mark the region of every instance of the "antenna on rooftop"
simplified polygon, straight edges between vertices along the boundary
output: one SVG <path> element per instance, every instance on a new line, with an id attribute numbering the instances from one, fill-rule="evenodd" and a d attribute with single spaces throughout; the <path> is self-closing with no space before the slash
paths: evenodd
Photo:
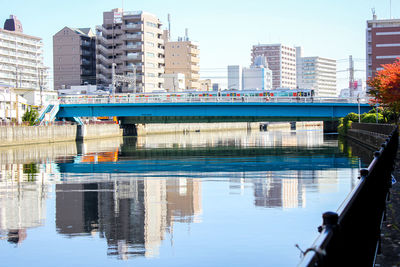
<path id="1" fill-rule="evenodd" d="M 168 14 L 168 39 L 170 39 L 171 33 L 171 18 L 169 12 Z"/>
<path id="2" fill-rule="evenodd" d="M 373 19 L 374 20 L 378 19 L 377 18 L 375 8 L 372 8 L 371 11 L 372 11 Z"/>
<path id="3" fill-rule="evenodd" d="M 185 28 L 185 41 L 188 41 L 189 40 L 188 35 L 188 28 Z"/>
<path id="4" fill-rule="evenodd" d="M 392 1 L 390 0 L 390 19 L 392 19 Z"/>

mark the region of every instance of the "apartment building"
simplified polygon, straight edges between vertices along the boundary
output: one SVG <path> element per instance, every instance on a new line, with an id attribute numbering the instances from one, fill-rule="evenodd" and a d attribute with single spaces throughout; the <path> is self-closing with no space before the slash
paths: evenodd
<path id="1" fill-rule="evenodd" d="M 257 56 L 265 56 L 268 64 L 269 69 L 271 69 L 272 73 L 272 89 L 281 88 L 296 88 L 296 47 L 287 46 L 282 44 L 260 44 L 258 45 L 253 45 L 251 56 L 252 56 L 252 64 L 253 64 Z"/>
<path id="2" fill-rule="evenodd" d="M 168 37 L 169 35 L 168 31 L 164 31 L 165 49 L 165 74 L 179 73 L 183 73 L 185 76 L 185 88 L 188 90 L 200 90 L 201 86 L 199 81 L 200 77 L 199 73 L 200 69 L 199 65 L 200 61 L 199 55 L 200 51 L 197 43 L 190 40 L 187 35 L 182 38 L 178 38 L 178 41 L 170 41 Z"/>
<path id="3" fill-rule="evenodd" d="M 88 84 L 96 85 L 96 40 L 94 32 L 89 28 L 75 28 L 65 27 L 53 36 L 53 60 L 54 82 L 54 90 L 69 88 L 72 86 Z"/>
<path id="4" fill-rule="evenodd" d="M 316 56 L 312 57 L 302 57 L 301 49 L 300 47 L 296 47 L 297 56 L 296 60 L 297 64 L 297 87 L 304 89 L 313 89 L 316 96 L 323 97 L 337 97 L 336 78 L 336 60 Z"/>
<path id="5" fill-rule="evenodd" d="M 43 44 L 41 38 L 24 34 L 21 22 L 12 14 L 9 19 L 7 19 L 4 25 L 4 29 L 0 29 L 0 83 L 7 84 L 17 88 L 37 89 L 42 88 L 47 88 L 47 70 L 43 63 Z"/>
<path id="6" fill-rule="evenodd" d="M 96 27 L 97 42 L 96 49 L 96 78 L 98 84 L 110 85 L 112 82 L 112 65 L 115 64 L 115 72 L 117 75 L 132 76 L 136 76 L 136 86 L 133 88 L 125 84 L 120 86 L 116 91 L 123 92 L 131 92 L 135 90 L 139 92 L 148 92 L 161 89 L 163 88 L 164 58 L 164 42 L 162 38 L 161 21 L 154 15 L 140 11 L 127 11 L 117 8 L 103 14 L 103 24 Z"/>
<path id="7" fill-rule="evenodd" d="M 400 19 L 384 19 L 378 20 L 376 15 L 374 13 L 373 19 L 367 21 L 366 38 L 366 56 L 367 60 L 366 65 L 366 75 L 367 80 L 373 77 L 376 71 L 382 69 L 382 64 L 389 64 L 393 63 L 396 59 L 400 57 Z"/>

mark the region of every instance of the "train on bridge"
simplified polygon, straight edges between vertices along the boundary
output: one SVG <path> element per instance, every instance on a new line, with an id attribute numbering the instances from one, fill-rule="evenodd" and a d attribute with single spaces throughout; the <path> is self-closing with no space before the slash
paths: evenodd
<path id="1" fill-rule="evenodd" d="M 96 99 L 94 102 L 104 102 L 105 99 L 112 99 L 112 102 L 117 102 L 121 103 L 128 102 L 168 102 L 175 101 L 194 102 L 201 101 L 199 102 L 217 101 L 217 102 L 226 100 L 229 101 L 250 101 L 248 100 L 259 102 L 269 101 L 271 99 L 291 100 L 311 98 L 315 96 L 314 90 L 310 89 L 276 89 L 274 90 L 234 90 L 212 91 L 199 91 L 191 90 L 176 92 L 159 91 L 135 93 L 120 93 L 115 95 L 103 94 L 84 94 L 60 95 L 61 103 L 84 102 Z"/>

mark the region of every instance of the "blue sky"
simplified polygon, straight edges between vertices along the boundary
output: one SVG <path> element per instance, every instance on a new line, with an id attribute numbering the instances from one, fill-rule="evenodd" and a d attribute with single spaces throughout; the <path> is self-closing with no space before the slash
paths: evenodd
<path id="1" fill-rule="evenodd" d="M 102 24 L 102 12 L 123 6 L 126 11 L 141 10 L 155 14 L 167 27 L 167 14 L 171 13 L 172 25 L 172 39 L 184 35 L 185 28 L 189 28 L 189 37 L 200 44 L 200 65 L 202 78 L 226 77 L 226 66 L 230 64 L 249 65 L 252 45 L 260 43 L 283 43 L 289 45 L 303 46 L 303 55 L 328 57 L 338 60 L 338 70 L 345 70 L 349 65 L 345 60 L 350 54 L 356 59 L 355 66 L 357 70 L 365 70 L 365 34 L 366 20 L 372 19 L 371 8 L 375 8 L 378 18 L 390 18 L 390 0 L 261 0 L 242 1 L 230 0 L 209 0 L 195 1 L 171 0 L 167 1 L 155 0 L 138 1 L 128 0 L 72 0 L 66 1 L 44 0 L 13 0 L 3 4 L 0 10 L 0 27 L 11 13 L 21 20 L 25 33 L 43 38 L 45 58 L 45 63 L 52 71 L 52 36 L 65 26 L 76 27 L 93 27 Z M 400 0 L 392 0 L 392 18 L 400 18 Z M 338 73 L 338 85 L 339 89 L 347 85 L 347 72 Z M 356 71 L 355 78 L 365 78 L 365 71 Z"/>

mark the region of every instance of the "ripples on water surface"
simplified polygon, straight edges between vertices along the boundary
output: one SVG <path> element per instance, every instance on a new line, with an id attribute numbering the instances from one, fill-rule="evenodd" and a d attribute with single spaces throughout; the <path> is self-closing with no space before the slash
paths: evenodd
<path id="1" fill-rule="evenodd" d="M 63 143 L 0 149 L 0 232 L 1 266 L 24 266 L 29 265 L 52 266 L 244 266 L 293 266 L 299 262 L 299 252 L 294 246 L 297 242 L 303 250 L 310 246 L 317 235 L 316 227 L 320 224 L 322 211 L 336 210 L 357 181 L 360 160 L 351 154 L 349 148 L 331 137 L 323 135 L 322 131 L 313 129 L 294 132 L 251 132 L 245 131 L 159 135 L 135 138 L 98 140 L 81 143 Z"/>

